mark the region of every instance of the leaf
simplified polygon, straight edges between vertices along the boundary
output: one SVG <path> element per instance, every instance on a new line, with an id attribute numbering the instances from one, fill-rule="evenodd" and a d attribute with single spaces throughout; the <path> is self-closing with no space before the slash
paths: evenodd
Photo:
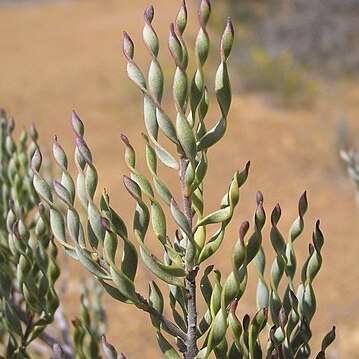
<path id="1" fill-rule="evenodd" d="M 178 225 L 184 232 L 186 234 L 187 238 L 191 240 L 192 238 L 192 229 L 185 215 L 180 210 L 178 205 L 174 199 L 172 198 L 170 207 L 172 215 L 175 221 Z"/>
<path id="2" fill-rule="evenodd" d="M 162 162 L 164 164 L 168 167 L 173 169 L 178 170 L 179 168 L 178 162 L 175 159 L 170 153 L 157 143 L 154 143 L 155 150 L 156 154 L 158 157 Z"/>
<path id="3" fill-rule="evenodd" d="M 178 114 L 176 123 L 176 127 L 179 141 L 186 155 L 186 156 L 194 168 L 196 153 L 197 155 L 197 148 L 195 138 L 191 127 L 184 115 Z"/>
<path id="4" fill-rule="evenodd" d="M 206 133 L 203 137 L 201 137 L 197 144 L 197 150 L 199 151 L 203 151 L 209 148 L 219 141 L 223 136 L 226 130 L 227 123 L 226 118 L 222 117 L 213 128 Z"/>
<path id="5" fill-rule="evenodd" d="M 112 279 L 119 291 L 126 297 L 134 303 L 138 303 L 139 305 L 139 301 L 136 293 L 134 284 L 129 278 L 116 268 L 112 266 L 110 266 L 110 271 Z"/>
<path id="6" fill-rule="evenodd" d="M 157 139 L 158 133 L 158 126 L 156 112 L 156 107 L 153 101 L 149 95 L 145 94 L 144 95 L 144 120 L 146 129 L 148 133 L 151 138 Z"/>
<path id="7" fill-rule="evenodd" d="M 213 348 L 214 348 L 222 341 L 226 334 L 227 328 L 227 318 L 224 310 L 220 309 L 216 315 L 212 324 L 212 335 L 210 341 L 212 349 Z"/>
<path id="8" fill-rule="evenodd" d="M 178 279 L 174 274 L 178 276 L 185 276 L 185 271 L 175 267 L 174 271 L 169 268 L 164 267 L 159 265 L 159 263 L 154 258 L 148 251 L 145 247 L 141 246 L 140 251 L 142 259 L 147 268 L 151 270 L 153 274 L 154 274 L 160 279 L 169 284 L 171 284 L 179 287 L 183 287 L 184 285 L 181 280 Z"/>
<path id="9" fill-rule="evenodd" d="M 155 202 L 151 202 L 151 217 L 153 229 L 157 237 L 164 246 L 166 242 L 166 220 L 165 215 L 163 210 L 159 204 Z"/>
<path id="10" fill-rule="evenodd" d="M 149 298 L 149 302 L 152 307 L 156 309 L 159 313 L 163 314 L 164 304 L 163 296 L 162 294 L 159 287 L 158 286 L 154 281 L 150 281 L 149 286 L 149 291 L 150 293 Z M 151 320 L 153 325 L 156 329 L 158 332 L 160 329 L 161 323 L 158 318 L 154 317 L 156 316 L 151 316 Z"/>
<path id="11" fill-rule="evenodd" d="M 98 242 L 102 243 L 105 233 L 105 231 L 101 223 L 101 215 L 99 211 L 92 201 L 91 200 L 88 204 L 88 212 L 87 212 L 90 225 L 92 230 L 96 237 Z M 94 248 L 97 248 L 97 245 L 94 245 Z"/>
<path id="12" fill-rule="evenodd" d="M 164 355 L 167 359 L 180 359 L 182 358 L 173 347 L 165 338 L 160 332 L 157 332 L 156 334 L 158 343 L 161 350 Z"/>
<path id="13" fill-rule="evenodd" d="M 232 99 L 231 92 L 230 82 L 228 74 L 227 67 L 226 63 L 222 62 L 219 66 L 216 75 L 215 84 L 215 88 L 217 100 L 220 106 L 223 118 L 226 118 L 228 114 Z"/>
<path id="14" fill-rule="evenodd" d="M 50 218 L 51 228 L 56 239 L 65 247 L 71 249 L 75 248 L 71 246 L 66 242 L 65 225 L 63 215 L 55 209 L 50 209 Z"/>
<path id="15" fill-rule="evenodd" d="M 335 339 L 336 335 L 336 328 L 334 325 L 332 328 L 326 335 L 323 339 L 321 345 L 321 350 L 324 351 L 330 346 Z"/>
<path id="16" fill-rule="evenodd" d="M 232 208 L 228 207 L 216 211 L 211 214 L 208 215 L 198 222 L 200 223 L 196 224 L 199 226 L 209 225 L 208 224 L 220 223 L 224 222 L 230 218 L 231 214 L 231 209 Z"/>
<path id="17" fill-rule="evenodd" d="M 100 282 L 108 294 L 115 299 L 121 302 L 122 302 L 129 304 L 133 302 L 131 301 L 122 294 L 118 289 L 119 288 L 114 287 L 111 285 L 100 279 L 99 280 Z"/>
<path id="18" fill-rule="evenodd" d="M 157 121 L 158 125 L 168 139 L 170 139 L 173 143 L 177 144 L 178 143 L 176 129 L 174 125 L 170 119 L 165 113 L 162 109 L 157 108 L 156 111 Z"/>
<path id="19" fill-rule="evenodd" d="M 21 337 L 22 337 L 22 329 L 20 320 L 15 313 L 11 305 L 7 300 L 3 300 L 3 307 L 5 318 L 5 323 L 9 330 L 14 333 Z"/>
<path id="20" fill-rule="evenodd" d="M 107 342 L 106 337 L 105 335 L 102 335 L 102 345 L 103 349 L 106 359 L 117 359 L 118 357 L 117 351 L 113 345 Z"/>
<path id="21" fill-rule="evenodd" d="M 202 263 L 216 252 L 220 246 L 223 240 L 225 232 L 225 229 L 221 228 L 217 230 L 208 243 L 206 243 L 200 254 L 199 261 L 199 263 Z"/>

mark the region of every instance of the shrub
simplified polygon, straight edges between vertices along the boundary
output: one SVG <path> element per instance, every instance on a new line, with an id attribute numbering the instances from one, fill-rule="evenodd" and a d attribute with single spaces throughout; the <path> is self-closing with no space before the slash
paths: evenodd
<path id="1" fill-rule="evenodd" d="M 341 157 L 345 163 L 347 167 L 348 174 L 355 186 L 356 191 L 356 195 L 358 203 L 359 203 L 359 154 L 357 151 L 353 150 L 348 150 L 348 151 L 343 149 L 340 152 Z"/>
<path id="2" fill-rule="evenodd" d="M 249 58 L 243 66 L 243 73 L 246 79 L 247 87 L 262 90 L 272 94 L 276 94 L 281 103 L 288 105 L 294 105 L 313 104 L 318 93 L 319 83 L 308 78 L 308 75 L 304 67 L 294 63 L 292 54 L 284 52 L 278 56 L 274 57 L 260 47 L 252 50 L 248 56 Z"/>
<path id="3" fill-rule="evenodd" d="M 20 134 L 19 145 L 13 137 L 14 123 L 13 119 L 8 119 L 4 110 L 0 110 L 0 157 L 1 161 L 0 176 L 1 199 L 0 206 L 0 356 L 7 358 L 27 358 L 37 353 L 50 354 L 46 347 L 51 347 L 57 342 L 60 346 L 55 345 L 56 352 L 61 352 L 64 357 L 74 357 L 75 351 L 78 358 L 98 357 L 99 341 L 104 330 L 105 320 L 100 300 L 101 288 L 97 285 L 91 287 L 91 292 L 84 286 L 82 295 L 80 316 L 73 321 L 73 331 L 68 324 L 68 321 L 60 307 L 60 298 L 65 290 L 56 290 L 55 285 L 58 281 L 60 273 L 57 248 L 51 231 L 48 211 L 42 204 L 32 184 L 33 174 L 29 165 L 31 158 L 38 147 L 37 142 L 38 134 L 34 126 Z M 56 323 L 61 335 L 54 335 L 52 326 Z"/>
<path id="4" fill-rule="evenodd" d="M 240 189 L 248 178 L 250 163 L 245 164 L 243 170 L 235 173 L 217 211 L 209 214 L 205 212 L 206 195 L 204 186 L 208 165 L 208 152 L 225 134 L 231 101 L 230 77 L 227 70 L 227 61 L 233 45 L 234 30 L 229 18 L 220 43 L 220 62 L 215 79 L 215 92 L 221 116 L 213 128 L 207 129 L 205 118 L 209 110 L 209 98 L 203 69 L 209 53 L 209 39 L 206 28 L 211 12 L 209 0 L 202 0 L 199 9 L 200 26 L 195 45 L 196 70 L 190 80 L 187 71 L 189 57 L 183 37 L 187 23 L 187 10 L 184 0 L 174 23 L 170 27 L 168 46 L 176 68 L 173 83 L 173 95 L 177 113 L 175 121 L 171 120 L 162 103 L 164 78 L 158 58 L 159 42 L 153 26 L 154 10 L 151 6 L 145 12 L 144 41 L 151 58 L 148 76 L 143 75 L 134 58 L 134 45 L 128 34 L 124 33 L 123 49 L 127 62 L 128 75 L 144 96 L 144 119 L 146 132 L 143 136 L 149 175 L 142 174 L 136 167 L 136 152 L 126 135 L 120 135 L 125 148 L 125 158 L 130 174 L 123 177 L 124 186 L 135 201 L 132 229 L 128 227 L 111 206 L 109 194 L 103 192 L 98 202 L 96 195 L 98 176 L 91 152 L 84 139 L 84 125 L 76 113 L 72 113 L 72 126 L 76 139 L 75 160 L 77 174 L 74 178 L 69 171 L 67 155 L 55 137 L 53 145 L 53 155 L 61 177 L 48 183 L 41 173 L 42 155 L 36 146 L 31 162 L 34 188 L 41 199 L 40 206 L 56 240 L 69 256 L 80 262 L 115 300 L 135 307 L 149 314 L 161 352 L 168 358 L 207 358 L 214 355 L 218 358 L 309 358 L 312 354 L 310 342 L 312 337 L 311 322 L 316 310 L 316 301 L 312 283 L 322 264 L 321 250 L 324 240 L 318 221 L 315 226 L 307 260 L 302 266 L 301 275 L 297 286 L 297 265 L 294 243 L 303 231 L 307 202 L 306 192 L 300 197 L 298 208 L 298 216 L 289 232 L 289 238 L 286 242 L 277 226 L 281 217 L 280 205 L 275 206 L 270 217 L 270 238 L 275 254 L 268 280 L 265 273 L 266 255 L 262 246 L 262 232 L 266 219 L 262 194 L 258 191 L 252 227 L 246 219 L 239 227 L 239 237 L 233 248 L 231 272 L 225 276 L 208 261 L 220 248 L 240 197 Z M 248 268 L 253 262 L 258 272 L 257 313 L 251 318 L 247 315 L 240 319 L 236 313 L 237 306 L 246 290 L 248 279 Z M 136 278 L 139 259 L 157 279 L 149 282 L 148 294 L 139 293 Z M 175 196 L 175 188 L 169 188 L 157 169 L 161 166 L 167 167 L 179 173 L 180 196 Z M 324 358 L 326 349 L 335 338 L 335 327 L 323 339 L 317 358 Z M 105 357 L 118 358 L 116 349 L 103 338 Z M 162 250 L 163 259 L 151 252 L 148 241 L 154 238 Z M 199 313 L 199 288 L 206 310 Z M 83 357 L 81 340 L 75 347 L 77 355 Z M 178 227 L 174 233 L 169 233 L 169 220 Z M 85 210 L 86 216 L 82 219 L 77 203 Z M 169 306 L 172 317 L 165 315 L 164 307 Z M 56 346 L 57 357 L 61 357 L 61 344 Z M 5 317 L 10 320 L 12 313 L 5 311 Z M 90 357 L 98 356 L 92 351 Z"/>

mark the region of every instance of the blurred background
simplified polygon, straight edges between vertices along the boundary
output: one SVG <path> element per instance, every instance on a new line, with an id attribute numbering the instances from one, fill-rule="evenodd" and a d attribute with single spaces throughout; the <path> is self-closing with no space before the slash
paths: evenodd
<path id="1" fill-rule="evenodd" d="M 233 18 L 237 37 L 230 65 L 234 96 L 227 134 L 221 144 L 209 151 L 210 166 L 206 184 L 208 211 L 216 209 L 233 173 L 251 159 L 251 175 L 242 190 L 241 201 L 223 247 L 213 259 L 226 275 L 229 270 L 227 258 L 236 239 L 238 226 L 244 219 L 251 219 L 255 206 L 255 194 L 258 189 L 263 192 L 268 215 L 278 201 L 284 209 L 280 227 L 284 235 L 297 215 L 297 201 L 304 190 L 308 190 L 309 208 L 304 236 L 298 241 L 299 260 L 305 258 L 315 220 L 320 218 L 326 241 L 323 251 L 323 268 L 315 282 L 318 305 L 318 310 L 313 325 L 315 345 L 334 323 L 337 327 L 337 339 L 331 350 L 331 358 L 355 358 L 359 352 L 359 214 L 355 203 L 354 188 L 347 177 L 338 153 L 340 147 L 359 147 L 359 3 L 355 0 L 213 0 L 213 16 L 209 30 L 213 38 L 213 51 L 206 69 L 210 81 L 219 59 L 218 41 L 228 13 Z M 135 87 L 127 80 L 121 46 L 122 30 L 126 30 L 136 43 L 136 61 L 147 70 L 149 58 L 141 41 L 143 11 L 151 0 L 47 0 L 0 0 L 0 105 L 15 118 L 18 131 L 34 122 L 40 133 L 40 143 L 44 152 L 49 154 L 53 135 L 58 135 L 59 141 L 71 155 L 75 146 L 70 126 L 70 111 L 75 109 L 86 125 L 86 138 L 94 156 L 94 161 L 100 175 L 100 187 L 106 187 L 114 206 L 125 219 L 131 221 L 134 204 L 122 188 L 122 175 L 128 172 L 124 163 L 119 134 L 125 132 L 137 150 L 139 161 L 143 158 L 143 146 L 140 133 L 144 130 L 142 119 L 142 98 Z M 108 339 L 130 358 L 159 356 L 151 326 L 145 314 L 106 298 L 105 302 L 109 315 Z M 167 53 L 166 38 L 170 22 L 176 17 L 180 0 L 152 0 L 156 13 L 154 24 L 162 43 L 160 59 L 167 77 L 165 103 L 171 109 L 171 84 L 174 65 Z M 73 277 L 66 295 L 66 306 L 72 315 L 76 314 L 80 295 L 79 280 L 87 275 L 73 263 L 64 259 L 64 268 L 69 266 L 80 275 Z M 195 39 L 198 28 L 196 17 L 197 0 L 188 0 L 190 22 L 185 37 L 189 49 Z M 249 293 L 243 300 L 240 314 L 254 314 L 253 294 Z M 139 277 L 140 287 L 145 288 L 151 275 L 143 267 Z M 216 122 L 218 113 L 210 110 L 209 123 Z M 257 278 L 253 272 L 250 287 L 255 289 Z M 175 176 L 169 174 L 168 180 L 176 187 Z M 214 83 L 208 82 L 208 88 L 213 92 Z"/>

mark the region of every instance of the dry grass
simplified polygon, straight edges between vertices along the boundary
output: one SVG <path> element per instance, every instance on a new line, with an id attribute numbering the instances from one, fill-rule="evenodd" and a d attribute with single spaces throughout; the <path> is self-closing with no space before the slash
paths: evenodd
<path id="1" fill-rule="evenodd" d="M 115 206 L 126 219 L 132 218 L 127 208 L 133 208 L 133 203 L 123 190 L 121 183 L 122 174 L 127 172 L 122 157 L 123 148 L 119 140 L 119 132 L 127 133 L 139 152 L 143 149 L 139 133 L 143 128 L 141 120 L 141 98 L 132 85 L 126 80 L 124 60 L 120 52 L 122 30 L 126 29 L 138 43 L 137 50 L 142 63 L 147 59 L 141 55 L 140 40 L 142 23 L 141 14 L 148 0 L 126 1 L 98 0 L 0 8 L 0 102 L 15 119 L 19 128 L 36 123 L 41 135 L 41 143 L 44 148 L 49 148 L 53 134 L 57 134 L 60 141 L 70 152 L 73 148 L 73 137 L 70 133 L 69 115 L 72 108 L 78 112 L 86 124 L 88 142 L 92 148 L 101 179 L 101 186 L 106 186 Z M 242 201 L 235 217 L 237 224 L 253 215 L 255 190 L 262 189 L 268 213 L 278 200 L 285 212 L 280 227 L 285 232 L 296 215 L 297 200 L 304 189 L 308 190 L 310 208 L 307 218 L 307 236 L 297 244 L 303 259 L 306 252 L 311 230 L 317 217 L 322 218 L 322 228 L 326 236 L 323 269 L 315 283 L 319 308 L 314 326 L 318 333 L 324 334 L 334 322 L 338 329 L 338 338 L 335 345 L 335 358 L 354 358 L 359 351 L 359 306 L 359 272 L 358 211 L 355 205 L 353 191 L 339 163 L 336 146 L 338 112 L 345 108 L 348 121 L 359 140 L 359 126 L 355 119 L 359 113 L 358 99 L 359 89 L 352 84 L 342 86 L 335 91 L 325 91 L 314 109 L 295 109 L 287 110 L 273 107 L 255 95 L 235 96 L 228 133 L 223 144 L 210 152 L 210 179 L 206 182 L 207 194 L 213 194 L 209 199 L 208 210 L 216 208 L 233 172 L 244 165 L 249 158 L 252 162 L 251 174 L 242 192 Z M 142 357 L 147 358 L 159 356 L 146 315 L 106 299 L 109 313 L 109 339 L 131 358 Z M 156 26 L 160 33 L 167 32 L 167 23 L 173 19 L 177 10 L 176 1 L 153 0 L 157 13 Z M 236 226 L 231 227 L 224 246 L 214 259 L 222 268 L 228 268 L 227 260 L 236 236 Z M 73 280 L 68 295 L 68 306 L 75 312 L 78 295 L 78 282 Z M 145 288 L 148 274 L 141 274 L 141 287 Z M 242 307 L 253 313 L 247 297 Z M 195 27 L 191 25 L 189 38 L 193 37 Z"/>

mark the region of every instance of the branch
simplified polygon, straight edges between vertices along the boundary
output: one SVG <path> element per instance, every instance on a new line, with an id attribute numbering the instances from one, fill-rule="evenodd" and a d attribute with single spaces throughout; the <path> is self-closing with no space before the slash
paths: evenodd
<path id="1" fill-rule="evenodd" d="M 181 338 L 184 341 L 188 340 L 187 339 L 187 334 L 178 327 L 161 313 L 159 312 L 153 307 L 150 304 L 141 294 L 137 293 L 137 295 L 141 303 L 145 306 L 143 310 L 147 312 L 157 318 L 162 324 L 165 330 L 170 334 L 175 337 Z"/>
<path id="2" fill-rule="evenodd" d="M 61 306 L 60 305 L 55 314 L 56 323 L 62 335 L 63 340 L 63 344 L 61 346 L 63 350 L 65 347 L 65 352 L 71 353 L 72 356 L 73 354 L 73 350 L 71 342 L 71 334 L 67 320 Z"/>
<path id="3" fill-rule="evenodd" d="M 196 296 L 196 282 L 195 280 L 198 270 L 197 266 L 193 268 L 188 263 L 188 252 L 189 240 L 187 237 L 186 242 L 186 248 L 185 265 L 187 273 L 187 277 L 185 279 L 185 285 L 188 297 L 187 332 L 185 344 L 187 349 L 185 353 L 185 359 L 193 359 L 198 353 L 197 340 L 197 319 Z M 191 228 L 192 228 L 192 206 L 191 195 L 187 193 L 186 186 L 185 177 L 188 164 L 188 159 L 184 156 L 182 156 L 180 162 L 180 178 L 181 184 L 184 213 L 188 221 Z"/>
<path id="4" fill-rule="evenodd" d="M 136 293 L 139 300 L 144 306 L 142 309 L 151 315 L 152 315 L 158 319 L 162 324 L 165 330 L 170 334 L 175 337 L 178 337 L 185 341 L 187 340 L 187 334 L 184 332 L 172 322 L 168 319 L 161 313 L 157 311 L 154 307 L 151 306 L 147 299 L 139 293 Z M 109 273 L 110 273 L 110 268 L 109 266 L 103 258 L 99 258 L 99 263 L 102 268 Z"/>

